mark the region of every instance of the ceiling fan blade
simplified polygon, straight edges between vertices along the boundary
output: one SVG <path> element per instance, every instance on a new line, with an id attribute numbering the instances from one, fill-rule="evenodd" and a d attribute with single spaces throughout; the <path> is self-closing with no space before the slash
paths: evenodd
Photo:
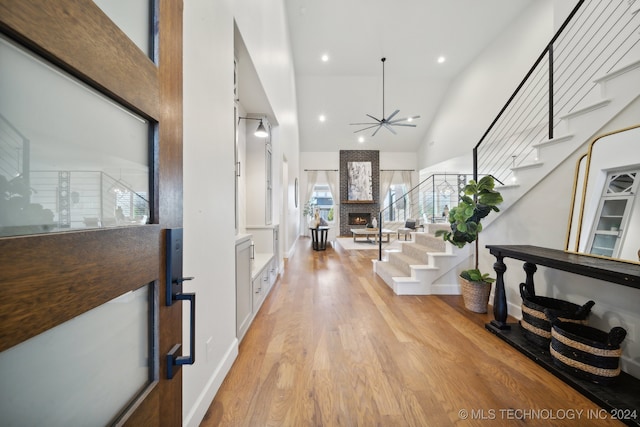
<path id="1" fill-rule="evenodd" d="M 372 137 L 376 135 L 376 134 L 382 127 L 382 125 L 378 125 L 377 129 L 373 132 Z"/>
<path id="2" fill-rule="evenodd" d="M 386 120 L 386 122 L 390 122 L 393 117 L 399 113 L 399 110 L 395 110 Z"/>
<path id="3" fill-rule="evenodd" d="M 418 118 L 420 118 L 420 116 L 411 116 L 413 117 L 409 117 L 396 119 L 392 121 L 388 121 L 388 123 L 392 123 L 393 124 L 404 121 L 411 120 Z"/>
<path id="4" fill-rule="evenodd" d="M 361 123 L 351 123 L 348 125 L 379 125 L 379 123 L 365 122 Z"/>
<path id="5" fill-rule="evenodd" d="M 355 133 L 370 129 L 374 127 L 378 127 L 381 125 L 377 124 L 372 124 L 374 125 L 370 126 L 354 131 L 354 133 Z"/>
<path id="6" fill-rule="evenodd" d="M 399 126 L 412 127 L 416 127 L 416 125 L 415 124 L 401 123 L 389 123 L 390 126 Z"/>
<path id="7" fill-rule="evenodd" d="M 390 125 L 385 123 L 385 124 L 382 125 L 392 133 L 395 135 L 397 135 L 397 132 L 395 130 L 394 131 Z"/>
<path id="8" fill-rule="evenodd" d="M 379 123 L 380 123 L 382 122 L 383 121 L 376 118 L 369 114 L 366 114 L 366 115 L 374 120 Z"/>

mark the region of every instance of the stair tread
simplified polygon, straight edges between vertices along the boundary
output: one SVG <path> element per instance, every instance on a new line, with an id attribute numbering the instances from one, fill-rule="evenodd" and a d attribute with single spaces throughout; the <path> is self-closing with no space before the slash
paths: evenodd
<path id="1" fill-rule="evenodd" d="M 427 253 L 443 253 L 443 251 L 439 249 L 441 248 L 436 248 L 429 246 L 423 245 L 419 243 L 411 243 L 412 250 L 420 251 L 424 252 L 425 257 Z"/>
<path id="2" fill-rule="evenodd" d="M 395 266 L 387 262 L 382 262 L 378 264 L 377 269 L 379 271 L 382 269 L 388 276 L 393 277 L 411 277 L 406 274 L 406 273 Z"/>
<path id="3" fill-rule="evenodd" d="M 422 260 L 419 259 L 411 256 L 403 252 L 398 252 L 400 253 L 395 253 L 394 256 L 401 259 L 411 263 L 414 264 L 423 264 Z M 411 262 L 414 261 L 416 262 Z"/>

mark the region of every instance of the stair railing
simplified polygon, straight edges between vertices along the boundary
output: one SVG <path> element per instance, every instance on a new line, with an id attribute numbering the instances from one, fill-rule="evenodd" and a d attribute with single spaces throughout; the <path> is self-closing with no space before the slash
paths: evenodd
<path id="1" fill-rule="evenodd" d="M 473 178 L 471 174 L 433 174 L 405 193 L 396 197 L 387 204 L 382 203 L 383 209 L 379 211 L 377 216 L 378 226 L 378 260 L 382 260 L 383 249 L 388 245 L 383 245 L 383 228 L 400 238 L 399 229 L 404 228 L 405 222 L 411 219 L 416 221 L 417 227 L 426 231 L 430 224 L 437 224 L 448 225 L 448 210 L 457 206 L 463 190 L 469 180 Z M 494 177 L 498 183 L 502 183 Z"/>
<path id="2" fill-rule="evenodd" d="M 433 174 L 405 193 L 397 196 L 391 200 L 386 200 L 380 204 L 384 207 L 378 213 L 377 219 L 378 225 L 378 259 L 382 260 L 383 243 L 382 238 L 382 228 L 400 236 L 398 230 L 404 227 L 406 221 L 413 218 L 420 227 L 427 227 L 431 223 L 446 223 L 446 212 L 452 207 L 458 204 L 460 190 L 465 186 L 467 181 L 472 176 L 463 174 Z"/>
<path id="3" fill-rule="evenodd" d="M 573 111 L 593 93 L 597 86 L 594 82 L 596 78 L 609 72 L 621 63 L 640 41 L 637 30 L 640 26 L 640 13 L 632 11 L 632 2 L 615 1 L 581 0 L 576 5 L 515 90 L 473 149 L 473 175 L 477 180 L 478 174 L 490 174 L 505 183 L 514 177 L 512 168 L 537 161 L 536 144 L 553 139 L 562 117 Z"/>
<path id="4" fill-rule="evenodd" d="M 49 211 L 54 223 L 40 224 L 47 227 L 47 231 L 66 231 L 70 229 L 111 227 L 111 226 L 147 223 L 150 216 L 150 204 L 146 195 L 136 191 L 129 184 L 102 171 L 81 171 L 40 170 L 31 172 L 31 184 L 29 188 L 29 200 L 24 203 L 39 205 L 42 211 Z M 4 236 L 23 233 L 18 227 L 29 224 L 29 218 L 21 218 L 25 223 L 0 224 L 0 236 Z M 26 194 L 20 194 L 23 199 L 27 198 Z M 122 207 L 122 212 L 116 208 Z"/>
<path id="5" fill-rule="evenodd" d="M 3 175 L 9 181 L 14 178 L 19 176 L 22 182 L 28 188 L 30 184 L 30 178 L 29 174 L 30 166 L 30 144 L 29 139 L 18 130 L 7 118 L 0 114 L 0 175 Z"/>

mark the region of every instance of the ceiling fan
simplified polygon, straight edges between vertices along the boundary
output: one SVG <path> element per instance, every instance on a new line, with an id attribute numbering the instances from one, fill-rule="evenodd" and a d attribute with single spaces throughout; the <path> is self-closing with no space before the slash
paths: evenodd
<path id="1" fill-rule="evenodd" d="M 382 118 L 379 119 L 369 114 L 365 114 L 376 122 L 354 123 L 350 123 L 350 125 L 354 125 L 367 126 L 353 132 L 355 133 L 374 128 L 376 128 L 372 135 L 373 137 L 383 126 L 392 133 L 397 135 L 397 132 L 392 128 L 393 126 L 416 127 L 416 124 L 402 123 L 421 117 L 419 116 L 413 116 L 404 118 L 394 119 L 394 118 L 399 112 L 399 110 L 395 110 L 392 114 L 385 118 L 384 100 L 385 100 L 384 93 L 384 66 L 386 58 L 381 58 L 382 66 L 382 80 L 383 86 L 382 95 Z"/>

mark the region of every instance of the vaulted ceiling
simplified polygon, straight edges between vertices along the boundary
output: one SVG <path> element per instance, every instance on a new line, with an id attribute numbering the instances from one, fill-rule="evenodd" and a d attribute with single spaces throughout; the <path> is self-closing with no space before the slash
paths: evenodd
<path id="1" fill-rule="evenodd" d="M 534 0 L 401 0 L 392 2 L 380 0 L 285 0 L 295 67 L 301 151 L 336 151 L 342 149 L 367 149 L 412 152 L 418 149 L 451 81 L 519 14 Z M 383 127 L 372 137 L 375 128 L 355 133 L 364 126 L 353 126 L 349 124 L 372 121 L 366 114 L 381 118 L 383 106 L 382 73 L 381 57 L 386 57 L 385 69 L 384 112 L 386 117 L 399 108 L 398 118 L 417 115 L 422 116 L 413 122 L 417 127 L 395 127 L 396 136 Z M 445 62 L 438 63 L 438 57 L 445 57 Z M 365 137 L 363 142 L 358 141 L 359 136 Z M 321 60 L 327 54 L 328 60 Z"/>

